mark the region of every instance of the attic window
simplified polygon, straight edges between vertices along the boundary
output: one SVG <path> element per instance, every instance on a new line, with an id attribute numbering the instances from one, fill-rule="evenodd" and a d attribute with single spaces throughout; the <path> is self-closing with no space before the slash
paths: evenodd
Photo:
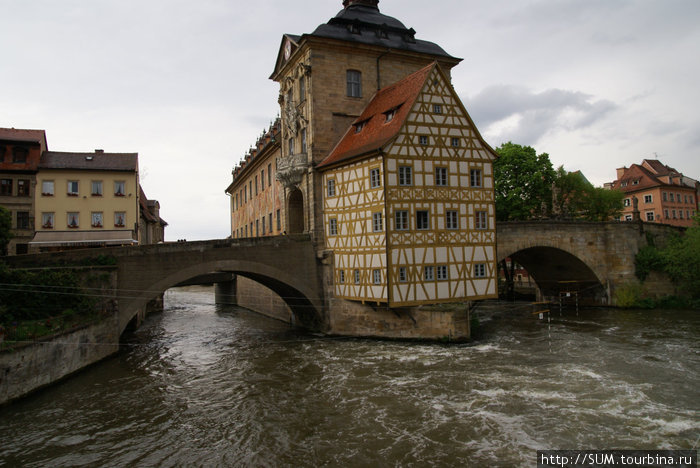
<path id="1" fill-rule="evenodd" d="M 361 33 L 361 31 L 360 24 L 356 22 L 354 23 L 348 24 L 348 30 L 351 34 L 355 34 L 360 35 Z"/>
<path id="2" fill-rule="evenodd" d="M 396 111 L 395 109 L 385 113 L 386 121 L 386 123 L 388 123 L 392 121 L 395 115 Z"/>
<path id="3" fill-rule="evenodd" d="M 376 32 L 377 37 L 381 39 L 388 39 L 388 30 L 386 29 L 386 25 L 382 25 Z"/>
<path id="4" fill-rule="evenodd" d="M 624 181 L 621 183 L 621 187 L 626 187 L 627 185 L 627 181 Z"/>
<path id="5" fill-rule="evenodd" d="M 641 180 L 637 179 L 633 181 L 633 185 L 638 185 L 640 181 Z"/>
<path id="6" fill-rule="evenodd" d="M 354 123 L 355 129 L 355 133 L 360 133 L 364 127 L 367 122 L 366 119 L 365 121 L 359 122 L 355 124 Z"/>

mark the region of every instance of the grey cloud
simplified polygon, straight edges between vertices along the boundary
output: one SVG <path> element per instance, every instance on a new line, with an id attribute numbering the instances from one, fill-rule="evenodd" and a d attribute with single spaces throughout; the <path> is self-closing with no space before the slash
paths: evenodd
<path id="1" fill-rule="evenodd" d="M 483 127 L 489 134 L 489 126 L 513 117 L 517 117 L 517 126 L 507 129 L 507 134 L 497 136 L 528 144 L 532 144 L 545 134 L 554 130 L 565 130 L 569 131 L 587 128 L 617 108 L 616 104 L 608 100 L 595 100 L 593 96 L 582 92 L 552 89 L 537 93 L 522 87 L 506 85 L 495 85 L 487 88 L 475 96 L 467 100 L 467 106 L 477 125 Z"/>

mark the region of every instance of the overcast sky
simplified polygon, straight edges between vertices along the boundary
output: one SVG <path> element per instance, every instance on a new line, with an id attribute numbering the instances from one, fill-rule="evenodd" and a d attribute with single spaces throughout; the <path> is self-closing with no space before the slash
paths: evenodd
<path id="1" fill-rule="evenodd" d="M 255 0 L 0 0 L 0 127 L 45 129 L 51 151 L 139 152 L 142 185 L 148 197 L 160 200 L 162 217 L 167 221 L 166 240 L 223 238 L 230 234 L 228 197 L 223 192 L 231 181 L 231 170 L 279 112 L 277 84 L 269 80 L 283 33 L 307 34 L 342 10 L 342 0 Z M 555 167 L 563 164 L 568 171 L 581 170 L 596 186 L 615 179 L 615 168 L 655 158 L 693 178 L 700 177 L 700 0 L 380 0 L 379 9 L 417 31 L 417 38 L 435 42 L 464 61 L 453 70 L 453 84 L 484 138 L 494 148 L 509 140 L 548 153 Z"/>

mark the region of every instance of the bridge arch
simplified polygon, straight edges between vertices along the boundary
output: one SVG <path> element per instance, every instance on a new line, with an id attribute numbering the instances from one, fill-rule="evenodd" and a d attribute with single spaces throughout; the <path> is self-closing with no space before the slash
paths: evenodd
<path id="1" fill-rule="evenodd" d="M 324 322 L 323 294 L 312 244 L 305 238 L 294 239 L 286 236 L 282 238 L 269 238 L 238 242 L 230 240 L 204 242 L 199 247 L 195 243 L 155 246 L 150 249 L 142 249 L 138 255 L 127 255 L 118 257 L 118 288 L 120 292 L 119 307 L 119 329 L 121 334 L 135 316 L 143 316 L 147 304 L 167 290 L 191 279 L 212 273 L 230 273 L 249 278 L 265 286 L 279 295 L 292 311 L 296 323 L 311 329 L 322 329 Z"/>
<path id="2" fill-rule="evenodd" d="M 588 263 L 575 254 L 561 247 L 545 246 L 544 245 L 527 247 L 514 251 L 499 252 L 499 263 L 508 258 L 520 265 L 524 268 L 536 283 L 542 295 L 549 298 L 558 298 L 561 292 L 576 292 L 582 301 L 594 304 L 607 304 L 607 293 L 604 281 Z"/>

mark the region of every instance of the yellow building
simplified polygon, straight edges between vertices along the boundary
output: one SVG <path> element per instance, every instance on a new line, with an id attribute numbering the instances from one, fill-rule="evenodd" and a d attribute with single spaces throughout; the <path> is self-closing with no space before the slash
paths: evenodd
<path id="1" fill-rule="evenodd" d="M 482 139 L 439 65 L 434 63 L 379 91 L 326 159 L 316 167 L 323 175 L 325 194 L 323 205 L 326 247 L 334 252 L 335 266 L 334 279 L 336 296 L 348 299 L 384 303 L 391 307 L 496 297 L 495 221 L 492 164 L 496 154 Z"/>
<path id="2" fill-rule="evenodd" d="M 230 196 L 231 228 L 231 238 L 259 237 L 282 234 L 288 232 L 295 231 L 286 227 L 286 217 L 283 212 L 283 188 L 276 179 L 276 161 L 280 154 L 280 121 L 278 118 L 249 151 L 241 164 L 232 171 L 233 181 L 225 191 Z"/>
<path id="3" fill-rule="evenodd" d="M 35 224 L 36 234 L 30 244 L 30 250 L 41 251 L 79 247 L 92 247 L 137 244 L 139 240 L 139 200 L 138 155 L 134 153 L 106 153 L 97 149 L 94 153 L 73 153 L 46 151 L 42 155 L 38 170 L 35 197 Z"/>

